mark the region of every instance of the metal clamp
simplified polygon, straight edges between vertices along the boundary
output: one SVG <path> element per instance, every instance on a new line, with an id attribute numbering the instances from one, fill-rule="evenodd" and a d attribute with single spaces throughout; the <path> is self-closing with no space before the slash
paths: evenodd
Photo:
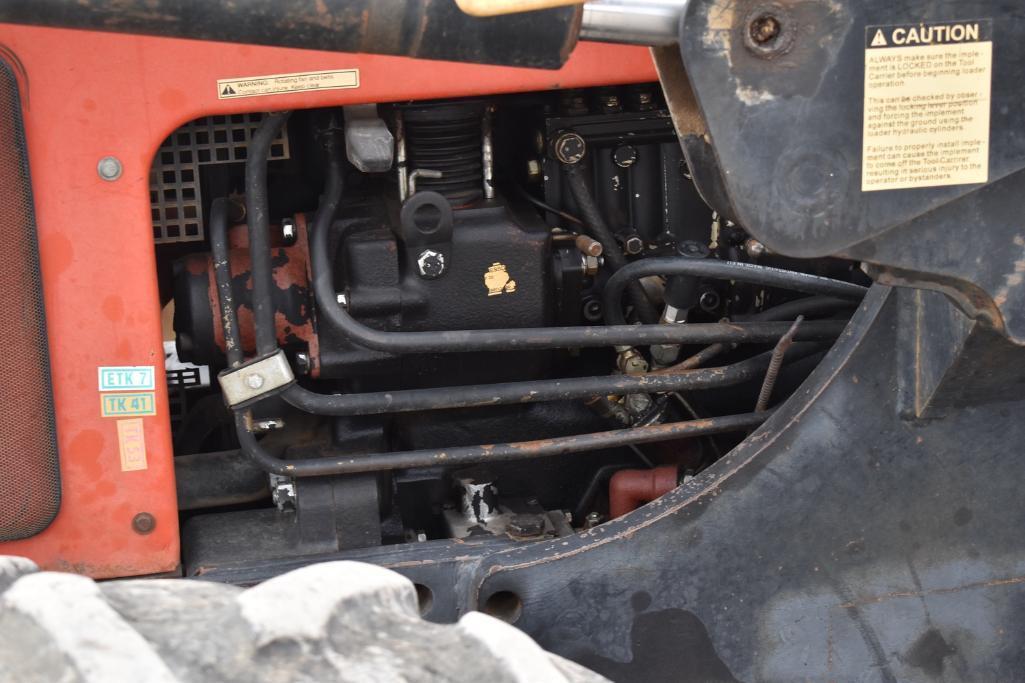
<path id="1" fill-rule="evenodd" d="M 232 408 L 241 408 L 266 397 L 280 392 L 296 381 L 283 350 L 280 349 L 270 355 L 255 359 L 235 368 L 231 368 L 220 373 L 218 379 L 227 405 Z"/>

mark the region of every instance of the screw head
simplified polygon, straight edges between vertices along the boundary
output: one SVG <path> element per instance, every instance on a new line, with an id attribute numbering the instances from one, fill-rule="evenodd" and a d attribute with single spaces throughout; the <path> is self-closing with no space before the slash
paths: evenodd
<path id="1" fill-rule="evenodd" d="M 123 167 L 119 159 L 113 156 L 108 156 L 103 158 L 98 162 L 97 171 L 101 179 L 109 182 L 113 182 L 120 178 L 123 172 Z"/>
<path id="2" fill-rule="evenodd" d="M 248 375 L 245 379 L 245 383 L 249 388 L 254 390 L 259 389 L 264 385 L 264 378 L 259 373 L 253 373 Z"/>
<path id="3" fill-rule="evenodd" d="M 140 512 L 133 517 L 132 522 L 132 527 L 135 532 L 141 535 L 145 535 L 150 533 L 155 529 L 156 523 L 155 517 L 151 513 L 145 512 Z"/>
<path id="4" fill-rule="evenodd" d="M 572 132 L 565 132 L 558 136 L 553 146 L 553 151 L 557 160 L 565 164 L 577 164 L 583 159 L 586 153 L 586 143 L 582 137 L 578 133 Z"/>
<path id="5" fill-rule="evenodd" d="M 422 251 L 417 260 L 417 264 L 420 276 L 426 279 L 435 279 L 444 274 L 446 265 L 444 256 L 442 253 L 429 249 Z"/>

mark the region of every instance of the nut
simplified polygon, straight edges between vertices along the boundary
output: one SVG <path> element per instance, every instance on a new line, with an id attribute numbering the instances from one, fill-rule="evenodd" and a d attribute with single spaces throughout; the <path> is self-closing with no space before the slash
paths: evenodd
<path id="1" fill-rule="evenodd" d="M 645 243 L 638 235 L 631 235 L 624 240 L 624 252 L 628 255 L 636 255 L 641 253 L 644 249 Z"/>
<path id="2" fill-rule="evenodd" d="M 545 526 L 544 521 L 541 515 L 533 514 L 517 514 L 512 517 L 509 522 L 507 528 L 507 533 L 516 538 L 527 538 L 539 536 L 543 534 Z"/>
<path id="3" fill-rule="evenodd" d="M 442 253 L 430 249 L 426 249 L 418 256 L 417 263 L 420 276 L 426 279 L 436 279 L 445 273 L 445 259 Z"/>
<path id="4" fill-rule="evenodd" d="M 628 375 L 632 375 L 643 374 L 647 372 L 649 367 L 647 360 L 636 349 L 628 348 L 620 353 L 618 359 L 618 366 L 621 372 Z"/>

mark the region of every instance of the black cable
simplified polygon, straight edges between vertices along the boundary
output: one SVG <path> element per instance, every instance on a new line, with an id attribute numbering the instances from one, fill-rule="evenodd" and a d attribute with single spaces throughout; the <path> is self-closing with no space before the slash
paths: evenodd
<path id="1" fill-rule="evenodd" d="M 762 424 L 772 413 L 753 413 L 641 427 L 532 441 L 387 453 L 344 455 L 327 452 L 323 458 L 295 460 L 280 459 L 267 452 L 248 429 L 246 416 L 241 411 L 236 414 L 236 424 L 242 451 L 268 472 L 289 477 L 308 477 L 384 471 L 437 466 L 458 467 L 483 463 L 524 460 L 693 437 L 706 435 L 750 430 Z"/>
<path id="2" fill-rule="evenodd" d="M 734 386 L 757 378 L 764 374 L 769 366 L 771 351 L 727 366 L 678 374 L 620 375 L 533 381 L 355 394 L 326 395 L 312 392 L 298 385 L 291 386 L 283 394 L 283 398 L 293 406 L 310 413 L 337 416 L 368 415 L 545 402 L 589 398 L 596 396 L 705 390 Z M 786 360 L 794 360 L 819 350 L 817 343 L 795 346 Z M 844 326 L 841 320 L 833 327 L 838 336 Z"/>
<path id="3" fill-rule="evenodd" d="M 612 274 L 616 273 L 627 265 L 627 261 L 613 233 L 607 225 L 587 184 L 586 172 L 582 164 L 565 164 L 564 168 L 570 193 L 579 208 L 582 218 L 592 237 L 602 244 L 604 261 Z M 640 283 L 632 280 L 627 288 L 638 317 L 642 323 L 653 324 L 659 320 L 659 316 Z"/>
<path id="4" fill-rule="evenodd" d="M 228 237 L 228 221 L 229 203 L 226 198 L 217 198 L 212 202 L 209 223 L 210 242 L 215 274 L 227 362 L 229 367 L 236 367 L 244 361 L 244 355 L 234 302 L 230 269 Z"/>
<path id="5" fill-rule="evenodd" d="M 271 146 L 292 113 L 286 111 L 268 114 L 251 138 L 248 148 L 246 166 L 246 196 L 252 280 L 252 304 L 254 320 L 257 354 L 262 356 L 274 352 L 278 347 L 277 342 L 274 305 L 272 296 L 273 286 L 272 256 L 270 243 L 269 212 L 267 173 L 268 158 Z"/>
<path id="6" fill-rule="evenodd" d="M 545 202 L 531 194 L 525 189 L 517 185 L 512 185 L 517 194 L 536 207 L 546 212 L 562 218 L 567 221 L 579 225 L 583 225 L 583 221 L 575 216 L 553 206 Z"/>
<path id="7" fill-rule="evenodd" d="M 606 318 L 609 323 L 614 325 L 626 323 L 620 302 L 624 291 L 630 284 L 644 277 L 657 276 L 687 275 L 736 281 L 856 301 L 861 301 L 868 289 L 855 284 L 814 275 L 753 264 L 702 259 L 670 258 L 648 258 L 631 263 L 615 273 L 606 284 L 603 296 Z M 691 325 L 678 325 L 674 327 L 688 327 Z"/>

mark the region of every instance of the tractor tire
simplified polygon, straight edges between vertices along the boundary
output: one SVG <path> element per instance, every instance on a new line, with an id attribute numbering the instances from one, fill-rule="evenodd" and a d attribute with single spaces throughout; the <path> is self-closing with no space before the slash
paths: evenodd
<path id="1" fill-rule="evenodd" d="M 320 563 L 296 570 L 247 589 L 197 580 L 171 579 L 120 580 L 100 583 L 79 575 L 40 571 L 25 558 L 0 556 L 0 681 L 78 683 L 212 681 L 236 683 L 434 681 L 505 683 L 589 683 L 606 679 L 578 665 L 544 651 L 530 637 L 506 623 L 477 612 L 466 614 L 454 625 L 440 625 L 420 619 L 415 588 L 409 580 L 389 570 L 373 565 L 344 561 Z"/>

